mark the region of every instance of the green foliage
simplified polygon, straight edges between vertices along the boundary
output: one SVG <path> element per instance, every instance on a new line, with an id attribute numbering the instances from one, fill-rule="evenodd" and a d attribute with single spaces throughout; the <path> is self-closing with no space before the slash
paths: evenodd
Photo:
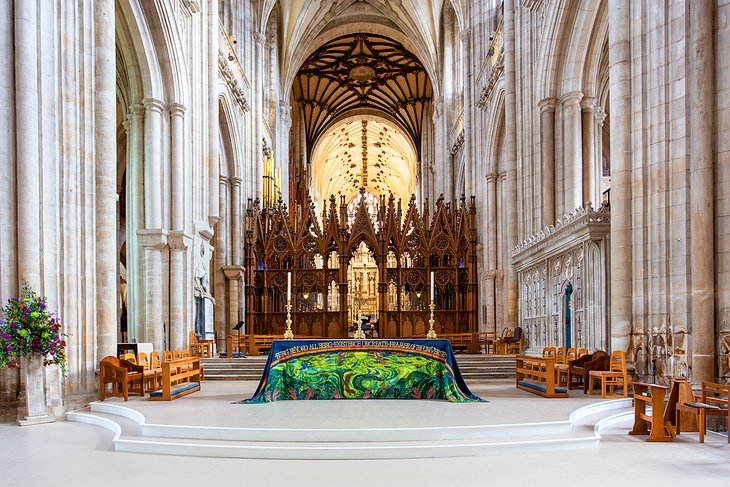
<path id="1" fill-rule="evenodd" d="M 61 326 L 58 319 L 53 317 L 52 313 L 48 311 L 45 297 L 39 297 L 26 282 L 23 286 L 20 298 L 11 298 L 3 308 L 0 323 L 0 368 L 12 368 L 19 367 L 16 358 L 28 356 L 33 353 L 42 354 L 44 366 L 54 364 L 59 365 L 65 377 L 67 360 L 65 351 L 66 343 L 65 339 L 67 335 L 61 331 Z"/>

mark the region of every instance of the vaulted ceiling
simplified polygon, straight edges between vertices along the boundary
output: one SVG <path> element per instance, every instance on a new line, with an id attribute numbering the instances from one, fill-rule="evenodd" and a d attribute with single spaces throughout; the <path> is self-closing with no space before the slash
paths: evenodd
<path id="1" fill-rule="evenodd" d="M 429 77 L 420 61 L 399 43 L 386 37 L 372 34 L 358 33 L 340 37 L 328 42 L 311 54 L 301 67 L 293 83 L 293 96 L 303 113 L 306 136 L 307 150 L 310 155 L 318 138 L 324 134 L 334 122 L 355 111 L 380 116 L 396 124 L 408 135 L 420 158 L 420 145 L 424 118 L 428 115 L 433 96 L 433 91 Z"/>
<path id="2" fill-rule="evenodd" d="M 356 195 L 361 187 L 375 195 L 394 193 L 395 197 L 407 201 L 415 190 L 416 174 L 416 154 L 408 135 L 396 125 L 382 118 L 354 116 L 346 118 L 329 129 L 318 141 L 313 154 L 312 173 L 317 176 L 313 179 L 313 194 L 315 201 L 323 202 L 331 195 L 343 195 L 348 202 Z"/>

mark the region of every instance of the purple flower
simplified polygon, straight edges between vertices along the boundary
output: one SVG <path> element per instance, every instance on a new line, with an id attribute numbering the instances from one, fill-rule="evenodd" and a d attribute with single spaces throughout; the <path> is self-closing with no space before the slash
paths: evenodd
<path id="1" fill-rule="evenodd" d="M 18 326 L 17 322 L 13 321 L 12 323 L 11 321 L 11 325 L 13 328 L 17 328 Z"/>
<path id="2" fill-rule="evenodd" d="M 11 345 L 7 345 L 5 348 L 6 352 L 7 350 L 8 352 L 13 350 L 13 346 Z"/>
<path id="3" fill-rule="evenodd" d="M 58 334 L 57 333 L 54 337 L 54 341 L 55 339 L 56 341 L 60 339 L 58 338 L 60 338 Z"/>
<path id="4" fill-rule="evenodd" d="M 39 303 L 39 307 L 42 309 L 46 309 L 46 304 L 44 302 L 40 302 L 42 303 Z"/>
<path id="5" fill-rule="evenodd" d="M 30 308 L 25 308 L 24 311 L 26 314 L 30 314 L 31 312 Z"/>
<path id="6" fill-rule="evenodd" d="M 11 339 L 12 337 L 11 335 L 6 333 L 2 333 L 0 336 L 1 337 L 4 339 Z"/>

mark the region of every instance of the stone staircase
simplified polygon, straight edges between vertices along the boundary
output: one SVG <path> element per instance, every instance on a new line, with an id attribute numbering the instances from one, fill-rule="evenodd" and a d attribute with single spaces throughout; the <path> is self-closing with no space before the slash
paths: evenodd
<path id="1" fill-rule="evenodd" d="M 492 380 L 515 379 L 515 357 L 511 355 L 471 354 L 457 354 L 456 359 L 460 370 L 466 382 L 474 382 Z M 202 359 L 201 361 L 205 368 L 205 380 L 260 380 L 266 361 L 266 355 L 241 358 L 218 358 Z"/>

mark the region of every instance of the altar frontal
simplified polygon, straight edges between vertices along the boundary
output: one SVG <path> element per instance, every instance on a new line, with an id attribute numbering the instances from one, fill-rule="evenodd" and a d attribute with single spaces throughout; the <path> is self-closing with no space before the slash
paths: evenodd
<path id="1" fill-rule="evenodd" d="M 273 342 L 260 384 L 252 398 L 241 402 L 253 404 L 283 400 L 332 399 L 433 399 L 454 402 L 479 402 L 484 401 L 470 392 L 461 375 L 449 340 L 360 340 L 342 339 L 338 340 L 278 340 Z"/>

